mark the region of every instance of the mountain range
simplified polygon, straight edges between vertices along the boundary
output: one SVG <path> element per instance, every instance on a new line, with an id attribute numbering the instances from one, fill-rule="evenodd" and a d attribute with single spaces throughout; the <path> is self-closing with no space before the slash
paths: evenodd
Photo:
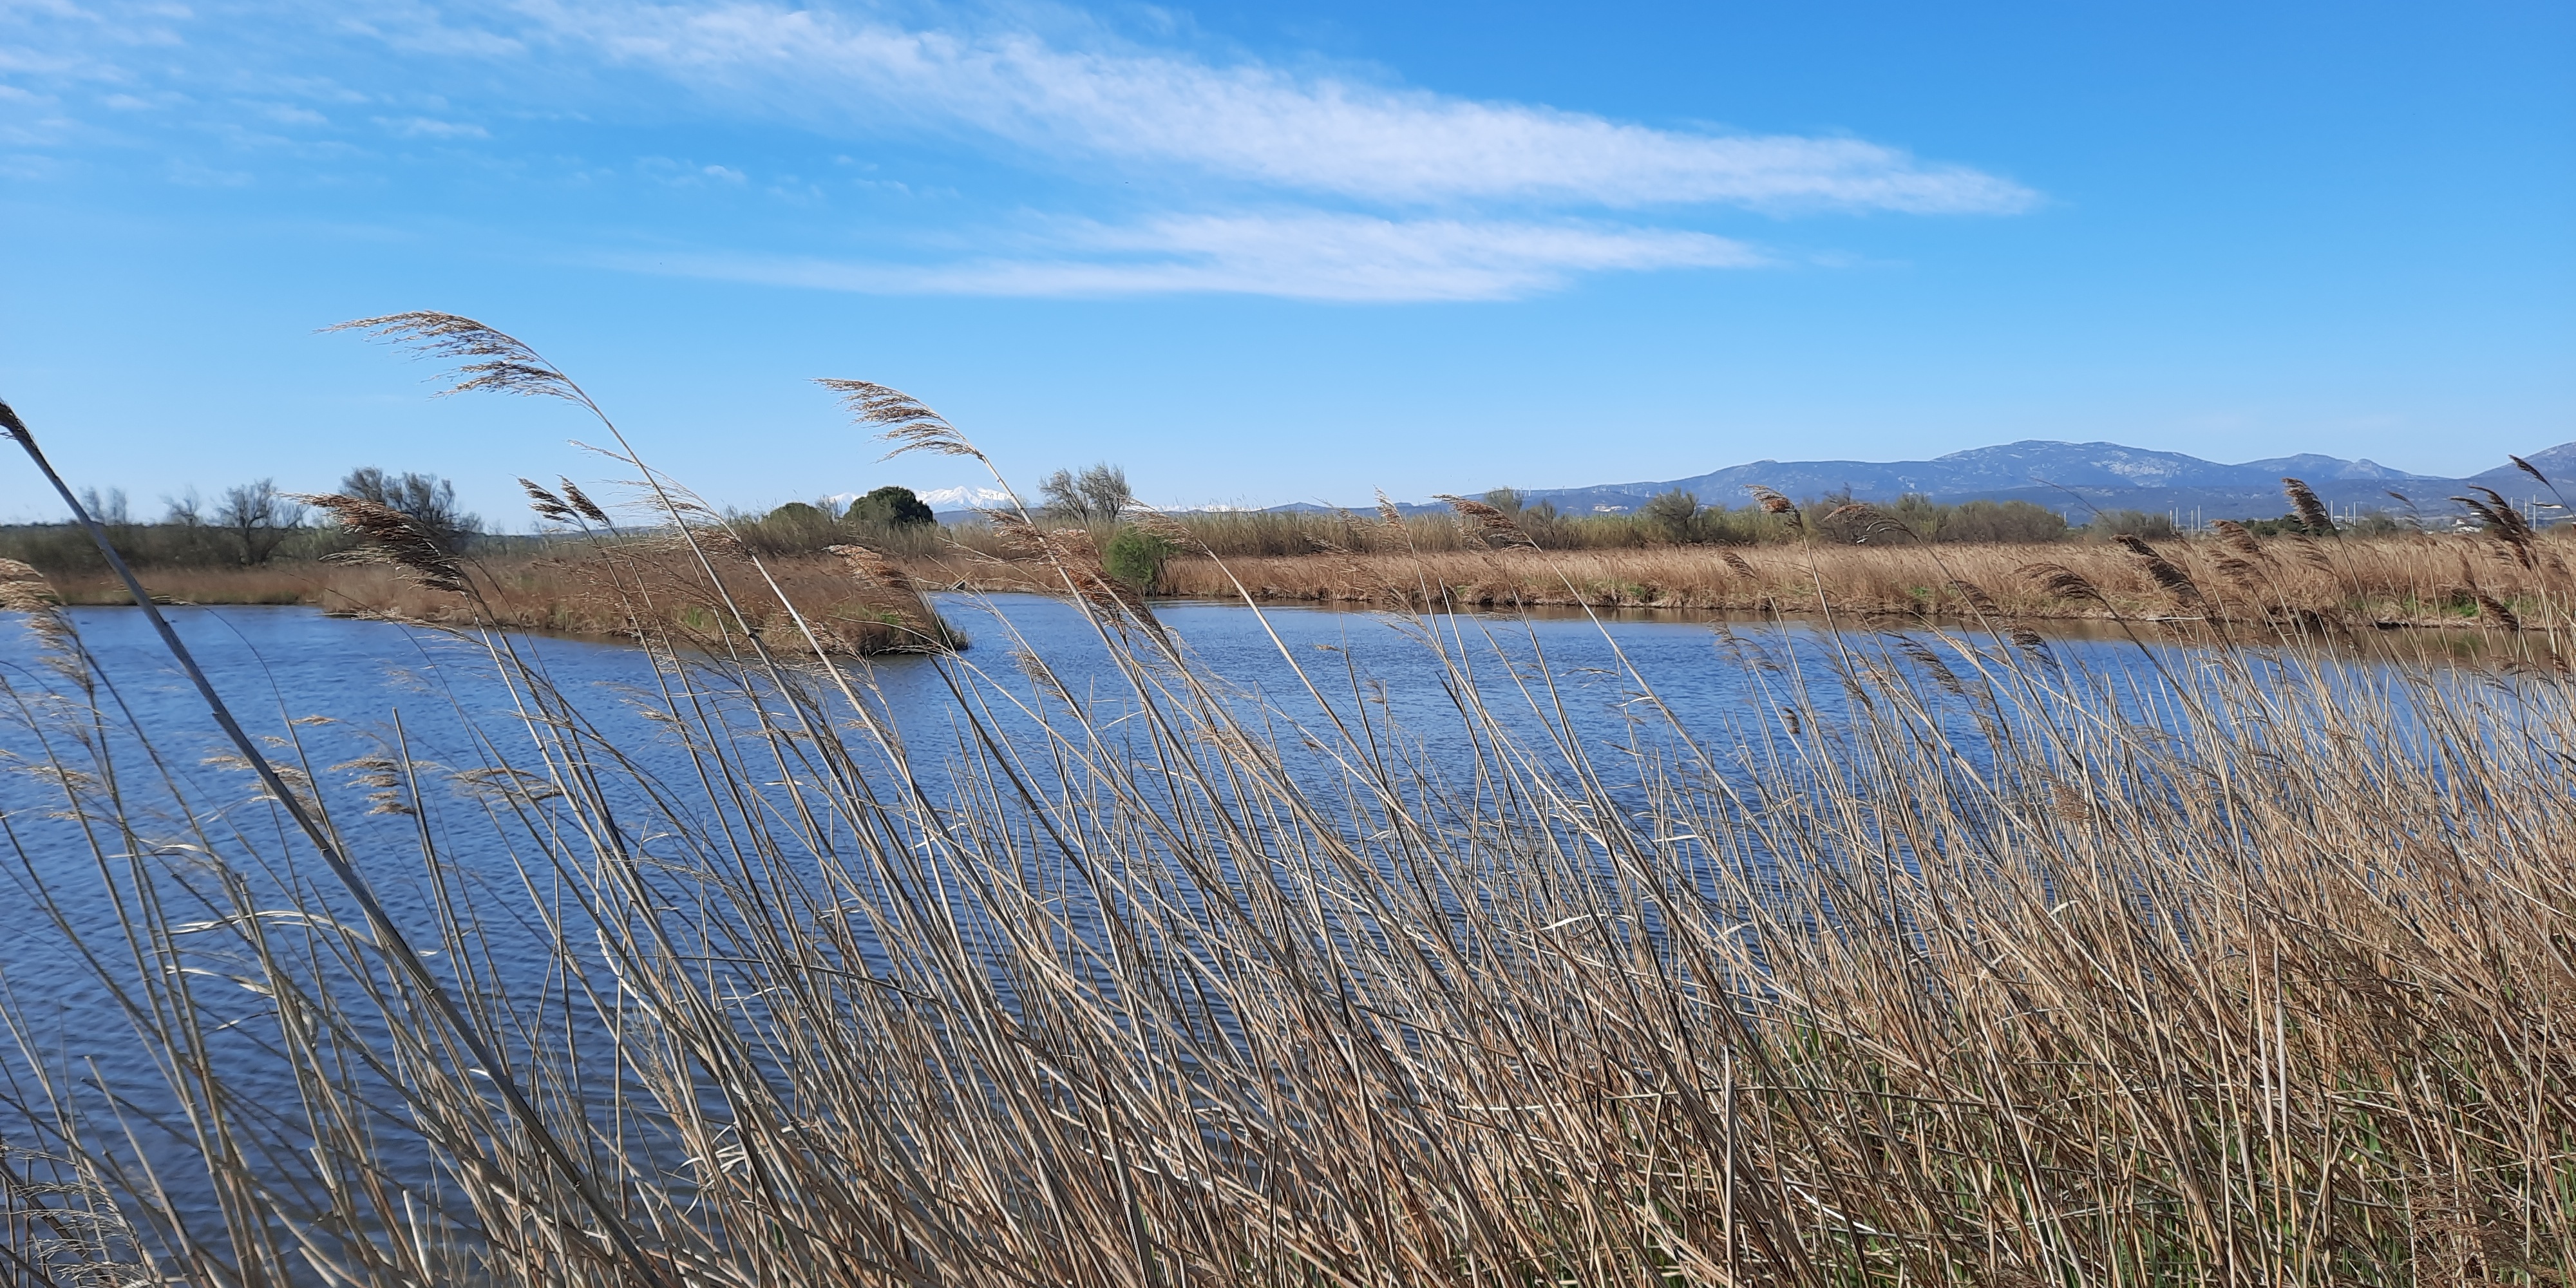
<path id="1" fill-rule="evenodd" d="M 1525 502 L 1549 501 L 1565 513 L 1623 513 L 1674 489 L 1693 493 L 1703 505 L 1744 506 L 1754 486 L 1768 487 L 1801 502 L 1847 491 L 1857 499 L 1885 502 L 1915 492 L 1949 504 L 1975 499 L 2026 500 L 2084 522 L 2093 510 L 2130 509 L 2208 519 L 2277 517 L 2288 509 L 2281 480 L 2298 477 L 2338 512 L 2405 511 L 2410 504 L 2425 518 L 2460 512 L 2450 498 L 2486 486 L 2514 501 L 2554 499 L 2545 488 L 2508 462 L 2468 478 L 2419 475 L 2365 460 L 2310 453 L 2226 464 L 2179 453 L 2136 448 L 2116 443 L 2026 440 L 1954 452 L 1928 460 L 1884 462 L 1759 460 L 1684 478 L 1576 487 L 1519 489 Z M 996 489 L 959 487 L 921 492 L 943 521 L 976 521 L 980 508 L 1008 500 Z M 2524 458 L 2576 496 L 2576 440 L 2527 454 Z M 1334 507 L 1301 501 L 1271 508 L 1281 511 L 1317 511 Z M 1437 503 L 1401 503 L 1407 513 L 1446 509 Z"/>
<path id="2" fill-rule="evenodd" d="M 1743 505 L 1757 485 L 1803 500 L 1844 492 L 1863 500 L 1886 501 L 1914 492 L 1948 504 L 1974 499 L 2023 500 L 2068 513 L 2078 523 L 2092 509 L 2200 512 L 2207 519 L 2265 517 L 2284 513 L 2283 478 L 2298 477 L 2335 509 L 2403 510 L 2395 491 L 2429 515 L 2458 509 L 2447 499 L 2473 485 L 2488 486 L 2516 501 L 2535 491 L 2543 502 L 2552 499 L 2536 482 L 2509 463 L 2465 479 L 2411 474 L 2365 459 L 2351 460 L 2313 453 L 2226 464 L 2179 453 L 2140 449 L 2114 443 L 2028 440 L 1955 452 L 1929 460 L 1889 462 L 1761 460 L 1675 480 L 1523 490 L 1525 501 L 1549 500 L 1562 511 L 1617 513 L 1635 508 L 1654 495 L 1679 489 L 1693 493 L 1704 505 Z M 2576 493 L 2576 441 L 2528 454 L 2525 459 Z"/>

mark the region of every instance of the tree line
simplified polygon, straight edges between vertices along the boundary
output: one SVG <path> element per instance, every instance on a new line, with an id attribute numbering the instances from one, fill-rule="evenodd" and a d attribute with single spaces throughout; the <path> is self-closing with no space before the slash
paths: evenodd
<path id="1" fill-rule="evenodd" d="M 163 499 L 163 514 L 156 519 L 137 519 L 123 489 L 86 490 L 82 505 L 107 531 L 110 541 L 130 565 L 146 568 L 257 567 L 283 559 L 318 558 L 346 547 L 340 531 L 267 477 L 205 495 L 193 488 Z M 445 550 L 461 551 L 486 534 L 481 518 L 460 508 L 452 482 L 428 473 L 390 471 L 364 465 L 345 474 L 336 490 L 405 513 Z M 104 562 L 87 533 L 69 522 L 0 527 L 0 550 L 49 574 L 102 570 Z"/>

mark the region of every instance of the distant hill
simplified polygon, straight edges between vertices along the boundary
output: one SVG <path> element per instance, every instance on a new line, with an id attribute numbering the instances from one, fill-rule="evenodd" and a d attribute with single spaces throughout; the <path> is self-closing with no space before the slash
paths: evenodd
<path id="1" fill-rule="evenodd" d="M 1973 499 L 2021 499 L 2066 512 L 2079 523 L 2089 508 L 2200 511 L 2205 518 L 2270 516 L 2284 512 L 2281 478 L 2297 476 L 2337 509 L 2402 510 L 2390 491 L 2400 492 L 2428 515 L 2457 509 L 2447 498 L 2475 482 L 2517 499 L 2540 488 L 2510 463 L 2465 480 L 2411 474 L 2372 462 L 2309 454 L 2229 464 L 2106 442 L 2023 441 L 1956 452 L 1929 460 L 1889 462 L 1763 460 L 1673 480 L 1524 491 L 1529 500 L 1547 500 L 1570 512 L 1620 512 L 1637 507 L 1656 494 L 1678 489 L 1692 492 L 1705 504 L 1742 505 L 1757 484 L 1801 500 L 1848 491 L 1860 500 L 1887 501 L 1916 492 L 1948 504 Z M 2525 457 L 2576 495 L 2576 441 Z"/>

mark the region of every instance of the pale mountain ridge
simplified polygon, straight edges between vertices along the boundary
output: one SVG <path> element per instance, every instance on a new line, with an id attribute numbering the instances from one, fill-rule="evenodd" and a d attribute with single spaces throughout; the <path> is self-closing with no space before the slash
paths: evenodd
<path id="1" fill-rule="evenodd" d="M 2391 490 L 2404 491 L 2414 502 L 2440 505 L 2463 484 L 2482 483 L 2510 493 L 2537 485 L 2509 463 L 2467 480 L 2415 474 L 2370 461 L 2310 453 L 2227 464 L 2180 453 L 2136 448 L 2116 443 L 2026 440 L 1953 452 L 1930 460 L 1884 462 L 1759 460 L 1681 479 L 1523 491 L 1527 500 L 1549 500 L 1565 511 L 1615 511 L 1633 508 L 1654 495 L 1675 490 L 1692 491 L 1704 504 L 1741 505 L 1753 486 L 1767 487 L 1801 500 L 1848 491 L 1860 500 L 1887 501 L 1915 492 L 1947 503 L 1979 498 L 2026 499 L 2055 508 L 2065 505 L 2131 506 L 2158 510 L 2199 507 L 2251 515 L 2279 512 L 2282 477 L 2299 477 L 2332 502 L 2388 509 Z M 2567 443 L 2526 457 L 2548 474 L 2576 479 L 2576 443 Z"/>

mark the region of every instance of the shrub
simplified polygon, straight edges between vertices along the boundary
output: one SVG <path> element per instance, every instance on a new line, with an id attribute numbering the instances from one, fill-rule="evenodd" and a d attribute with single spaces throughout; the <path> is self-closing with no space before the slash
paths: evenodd
<path id="1" fill-rule="evenodd" d="M 1947 509 L 1939 529 L 1938 540 L 1952 542 L 2009 543 L 2041 543 L 2062 539 L 2070 527 L 2064 515 L 2028 501 L 1972 500 Z"/>
<path id="2" fill-rule="evenodd" d="M 1121 527 L 1110 539 L 1103 551 L 1103 564 L 1111 576 L 1144 592 L 1151 593 L 1159 583 L 1165 563 L 1176 550 L 1174 543 L 1164 536 L 1130 525 Z"/>
<path id="3" fill-rule="evenodd" d="M 1676 543 L 1692 541 L 1697 538 L 1697 518 L 1701 507 L 1694 493 L 1678 489 L 1652 497 L 1638 512 L 1638 519 Z"/>

